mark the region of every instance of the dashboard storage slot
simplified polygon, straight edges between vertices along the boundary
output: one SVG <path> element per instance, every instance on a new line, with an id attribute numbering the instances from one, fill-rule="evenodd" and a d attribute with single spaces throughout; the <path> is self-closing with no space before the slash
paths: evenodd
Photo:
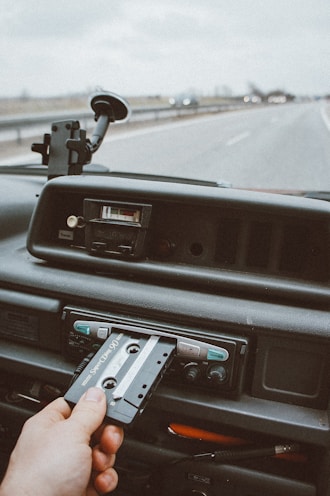
<path id="1" fill-rule="evenodd" d="M 328 345 L 312 343 L 302 339 L 298 341 L 286 337 L 279 340 L 274 337 L 260 337 L 258 341 L 258 350 L 252 390 L 252 395 L 262 398 L 313 408 L 326 409 L 328 400 L 328 383 L 330 350 Z"/>
<path id="2" fill-rule="evenodd" d="M 22 342 L 42 348 L 59 351 L 61 347 L 61 336 L 60 332 L 61 312 L 61 303 L 56 299 L 28 294 L 4 289 L 0 289 L 0 337 L 12 341 Z"/>
<path id="3" fill-rule="evenodd" d="M 282 496 L 286 495 L 295 496 L 316 496 L 316 490 L 313 484 L 300 481 L 282 475 L 263 472 L 239 465 L 221 464 L 212 464 L 187 462 L 181 466 L 175 466 L 164 474 L 162 491 L 160 492 L 161 496 L 169 494 L 176 496 L 195 495 L 202 496 Z"/>
<path id="4" fill-rule="evenodd" d="M 208 437 L 196 439 L 178 436 L 172 440 L 161 431 L 163 422 L 159 420 L 159 429 L 154 437 L 159 441 L 153 442 L 148 436 L 148 424 L 144 425 L 138 435 L 126 441 L 117 456 L 117 467 L 119 474 L 119 486 L 116 494 L 129 496 L 145 494 L 152 496 L 164 496 L 168 494 L 175 496 L 197 495 L 216 496 L 283 496 L 287 494 L 295 496 L 317 496 L 317 475 L 321 455 L 305 446 L 299 446 L 295 452 L 295 444 L 288 441 L 281 446 L 292 446 L 294 451 L 283 454 L 274 454 L 277 442 L 267 436 L 262 439 L 256 434 L 249 432 L 245 440 L 237 438 L 234 432 L 230 434 L 223 425 L 218 433 L 204 432 Z M 219 439 L 211 441 L 211 434 Z M 239 435 L 245 437 L 244 431 L 240 431 Z"/>
<path id="5" fill-rule="evenodd" d="M 87 251 L 96 255 L 111 256 L 127 258 L 141 258 L 145 250 L 145 239 L 150 218 L 151 212 L 151 205 L 116 202 L 101 200 L 85 199 L 84 204 L 84 219 L 86 223 L 86 229 L 85 231 Z"/>

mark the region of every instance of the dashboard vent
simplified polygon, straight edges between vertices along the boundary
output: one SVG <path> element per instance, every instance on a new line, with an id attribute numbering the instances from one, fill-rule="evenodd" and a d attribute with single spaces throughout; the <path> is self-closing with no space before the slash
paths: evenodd
<path id="1" fill-rule="evenodd" d="M 326 226 L 323 222 L 299 222 L 288 219 L 279 219 L 269 220 L 246 218 L 225 218 L 220 221 L 218 229 L 215 254 L 215 261 L 218 266 L 234 270 L 247 271 L 302 278 L 307 280 L 322 281 L 328 280 L 328 236 Z"/>

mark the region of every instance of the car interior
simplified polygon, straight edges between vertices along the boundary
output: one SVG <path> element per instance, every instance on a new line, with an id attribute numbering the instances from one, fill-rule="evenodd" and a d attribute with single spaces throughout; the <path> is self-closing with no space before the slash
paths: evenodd
<path id="1" fill-rule="evenodd" d="M 113 495 L 188 496 L 330 496 L 329 359 L 330 355 L 329 280 L 330 204 L 326 199 L 220 187 L 216 183 L 107 173 L 84 169 L 101 143 L 110 122 L 126 118 L 127 111 L 124 100 L 112 94 L 97 94 L 91 101 L 98 120 L 91 139 L 71 120 L 55 123 L 43 142 L 32 146 L 42 157 L 43 166 L 34 171 L 1 170 L 0 225 L 0 378 L 0 425 L 2 474 L 24 421 L 55 398 L 64 395 L 73 405 L 89 384 L 102 386 L 109 401 L 106 421 L 123 424 L 126 436 L 115 461 L 120 483 Z"/>

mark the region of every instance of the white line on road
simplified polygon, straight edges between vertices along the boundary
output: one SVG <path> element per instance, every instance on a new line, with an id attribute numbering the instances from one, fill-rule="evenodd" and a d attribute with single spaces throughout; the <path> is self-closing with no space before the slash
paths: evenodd
<path id="1" fill-rule="evenodd" d="M 250 132 L 249 131 L 245 131 L 245 132 L 239 134 L 233 137 L 226 142 L 227 147 L 228 146 L 231 146 L 238 143 L 239 142 L 245 139 L 250 136 Z"/>
<path id="2" fill-rule="evenodd" d="M 218 114 L 210 116 L 201 116 L 190 120 L 177 122 L 173 122 L 173 121 L 161 124 L 148 126 L 141 129 L 129 130 L 118 133 L 118 135 L 111 135 L 111 128 L 108 136 L 104 139 L 104 143 L 114 141 L 124 140 L 130 137 L 149 135 L 152 133 L 157 133 L 162 131 L 170 129 L 188 127 L 192 127 L 201 123 L 210 122 L 218 120 L 219 118 L 230 114 Z"/>
<path id="3" fill-rule="evenodd" d="M 330 132 L 330 113 L 329 108 L 327 112 L 327 110 L 325 106 L 324 105 L 321 109 L 321 114 L 323 121 L 329 132 Z"/>

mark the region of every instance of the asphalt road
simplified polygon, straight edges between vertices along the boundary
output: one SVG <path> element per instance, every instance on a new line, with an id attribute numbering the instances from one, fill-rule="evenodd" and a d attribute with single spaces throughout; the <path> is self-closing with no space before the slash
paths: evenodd
<path id="1" fill-rule="evenodd" d="M 330 190 L 330 113 L 322 102 L 313 103 L 276 105 L 260 108 L 178 120 L 144 128 L 111 135 L 111 131 L 102 146 L 93 158 L 93 163 L 103 163 L 111 170 L 149 173 L 230 182 L 233 187 Z"/>
<path id="2" fill-rule="evenodd" d="M 321 101 L 312 103 L 275 105 L 213 114 L 184 117 L 141 124 L 111 127 L 101 147 L 92 158 L 92 163 L 106 165 L 110 170 L 149 173 L 209 180 L 230 183 L 233 187 L 254 188 L 321 190 L 330 190 L 330 106 Z M 1 165 L 24 163 L 40 163 L 40 158 L 30 151 L 31 142 L 0 160 Z"/>

